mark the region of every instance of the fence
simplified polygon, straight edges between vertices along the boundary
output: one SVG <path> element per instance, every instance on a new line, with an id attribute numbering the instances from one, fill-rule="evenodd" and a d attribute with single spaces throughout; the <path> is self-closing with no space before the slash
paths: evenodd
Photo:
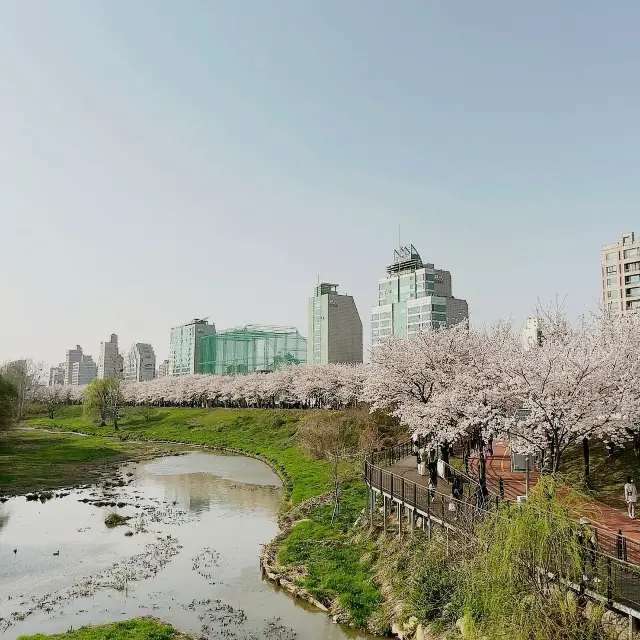
<path id="1" fill-rule="evenodd" d="M 451 473 L 459 474 L 470 488 L 458 500 L 382 468 L 378 464 L 392 465 L 411 454 L 411 443 L 404 443 L 388 450 L 376 452 L 365 462 L 364 471 L 365 481 L 369 488 L 383 495 L 401 509 L 411 510 L 411 524 L 415 523 L 420 518 L 430 526 L 435 523 L 463 535 L 474 536 L 476 527 L 494 507 L 498 507 L 503 499 L 499 494 L 490 494 L 486 497 L 471 488 L 476 481 L 454 469 L 450 469 Z M 640 567 L 629 561 L 640 557 L 640 545 L 619 534 L 615 536 L 598 532 L 595 545 L 584 544 L 584 564 L 581 576 L 572 576 L 565 582 L 573 588 L 636 618 L 640 618 Z M 371 502 L 371 515 L 373 518 L 373 502 Z"/>
<path id="2" fill-rule="evenodd" d="M 636 541 L 625 536 L 621 530 L 614 534 L 606 530 L 591 525 L 597 536 L 599 550 L 604 554 L 631 564 L 640 566 L 640 542 Z M 412 455 L 413 442 L 405 442 L 383 450 L 372 453 L 370 457 L 371 464 L 378 467 L 390 467 Z M 466 501 L 473 501 L 479 485 L 479 480 L 471 475 L 454 468 L 445 462 L 444 466 L 446 470 L 444 479 L 450 482 L 457 476 L 461 482 Z M 498 477 L 498 485 L 494 490 L 487 485 L 488 502 L 498 504 L 502 501 L 510 503 L 516 502 L 519 492 L 515 491 L 504 485 L 501 477 Z"/>

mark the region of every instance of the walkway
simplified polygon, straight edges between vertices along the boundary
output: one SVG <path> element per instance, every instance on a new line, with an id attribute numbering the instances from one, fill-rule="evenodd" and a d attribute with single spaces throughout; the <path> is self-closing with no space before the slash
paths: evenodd
<path id="1" fill-rule="evenodd" d="M 584 506 L 583 514 L 599 530 L 601 546 L 610 553 L 616 554 L 617 534 L 620 529 L 626 538 L 626 560 L 640 565 L 640 508 L 636 520 L 630 520 L 626 512 L 616 509 L 596 500 L 587 500 Z M 486 474 L 487 486 L 492 493 L 499 494 L 499 479 L 503 480 L 505 497 L 512 501 L 519 495 L 525 495 L 526 491 L 525 472 L 511 472 L 510 457 L 507 446 L 502 443 L 495 443 L 493 447 L 493 455 L 486 458 Z M 395 473 L 422 486 L 428 486 L 428 476 L 420 476 L 417 472 L 416 458 L 412 456 L 404 459 L 389 468 Z M 470 459 L 470 475 L 478 478 L 479 459 L 476 455 Z M 450 493 L 450 488 L 444 480 L 440 479 L 437 488 L 439 493 Z M 530 472 L 530 487 L 538 481 L 539 476 L 538 472 Z"/>
<path id="2" fill-rule="evenodd" d="M 419 485 L 427 487 L 429 478 L 428 475 L 422 476 L 417 473 L 417 465 L 415 456 L 411 456 L 398 462 L 391 467 L 389 467 L 396 475 L 400 475 L 406 480 L 414 482 Z M 450 487 L 448 483 L 441 478 L 438 478 L 437 491 L 441 494 L 450 495 Z"/>

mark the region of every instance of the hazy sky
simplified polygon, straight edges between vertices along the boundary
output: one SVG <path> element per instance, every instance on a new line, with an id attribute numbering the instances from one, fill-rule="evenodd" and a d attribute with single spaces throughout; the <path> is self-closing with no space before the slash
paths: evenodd
<path id="1" fill-rule="evenodd" d="M 520 324 L 540 299 L 567 295 L 571 313 L 596 305 L 600 294 L 600 247 L 628 230 L 639 231 L 640 99 L 640 4 L 635 0 L 498 1 L 282 0 L 0 0 L 0 360 L 25 356 L 56 363 L 76 342 L 97 359 L 99 342 L 118 332 L 121 343 L 152 342 L 160 359 L 168 355 L 169 327 L 206 315 L 220 328 L 247 323 L 294 325 L 307 334 L 307 301 L 317 277 L 340 284 L 341 291 L 354 295 L 368 336 L 371 307 L 402 227 L 402 243 L 412 242 L 425 260 L 452 271 L 454 294 L 467 299 L 475 325 L 509 315 Z"/>

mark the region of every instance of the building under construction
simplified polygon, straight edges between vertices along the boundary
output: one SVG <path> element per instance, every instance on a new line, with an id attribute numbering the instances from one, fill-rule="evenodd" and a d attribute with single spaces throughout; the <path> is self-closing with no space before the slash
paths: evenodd
<path id="1" fill-rule="evenodd" d="M 221 331 L 200 337 L 199 353 L 200 355 L 198 372 L 204 374 L 231 375 L 273 371 L 285 365 L 307 363 L 307 341 L 296 328 L 271 326 L 247 325 Z"/>

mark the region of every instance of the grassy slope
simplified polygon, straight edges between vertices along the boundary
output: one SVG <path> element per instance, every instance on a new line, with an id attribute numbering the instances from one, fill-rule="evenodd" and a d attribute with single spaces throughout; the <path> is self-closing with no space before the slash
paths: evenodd
<path id="1" fill-rule="evenodd" d="M 149 618 L 132 620 L 93 627 L 84 627 L 78 630 L 52 636 L 40 634 L 29 636 L 22 636 L 17 640 L 140 640 L 188 640 L 187 636 L 176 631 L 170 626 Z"/>
<path id="2" fill-rule="evenodd" d="M 145 440 L 167 440 L 234 449 L 266 458 L 283 472 L 290 482 L 291 503 L 297 503 L 326 492 L 330 485 L 330 473 L 326 463 L 310 460 L 296 443 L 294 437 L 299 419 L 308 413 L 286 410 L 157 408 L 147 420 L 137 410 L 129 410 L 122 421 L 119 431 L 115 432 L 111 427 L 101 428 L 86 420 L 80 407 L 66 407 L 54 420 L 44 417 L 29 419 L 31 425 Z M 356 481 L 347 485 L 343 490 L 341 518 L 336 526 L 330 526 L 332 507 L 315 507 L 308 512 L 304 520 L 296 525 L 280 545 L 279 561 L 285 565 L 304 566 L 307 572 L 299 582 L 327 606 L 335 597 L 357 624 L 363 625 L 381 601 L 381 596 L 373 581 L 373 569 L 368 542 L 354 543 L 349 529 L 364 506 L 365 495 L 363 483 Z"/>
<path id="3" fill-rule="evenodd" d="M 627 475 L 634 477 L 636 484 L 640 485 L 640 462 L 634 453 L 631 444 L 623 449 L 617 447 L 614 456 L 608 456 L 605 446 L 602 442 L 594 440 L 591 444 L 590 451 L 590 472 L 591 490 L 589 495 L 612 507 L 626 510 L 626 506 L 623 500 L 623 488 Z M 566 484 L 572 487 L 584 492 L 584 465 L 582 444 L 568 449 L 563 459 L 559 475 Z"/>
<path id="4" fill-rule="evenodd" d="M 30 491 L 49 490 L 95 482 L 107 466 L 133 459 L 166 453 L 173 449 L 165 445 L 125 443 L 119 441 L 100 438 L 16 430 L 0 435 L 0 495 L 19 495 Z"/>
<path id="5" fill-rule="evenodd" d="M 310 518 L 301 521 L 281 543 L 278 558 L 283 565 L 304 566 L 307 574 L 298 582 L 320 601 L 328 604 L 336 594 L 341 607 L 348 612 L 356 624 L 363 627 L 382 601 L 380 592 L 372 578 L 374 569 L 375 545 L 369 540 L 355 540 L 350 528 L 359 516 L 365 505 L 365 490 L 363 482 L 355 481 L 344 484 L 341 493 L 341 512 L 337 524 L 331 525 L 333 505 L 315 507 L 310 513 Z"/>

